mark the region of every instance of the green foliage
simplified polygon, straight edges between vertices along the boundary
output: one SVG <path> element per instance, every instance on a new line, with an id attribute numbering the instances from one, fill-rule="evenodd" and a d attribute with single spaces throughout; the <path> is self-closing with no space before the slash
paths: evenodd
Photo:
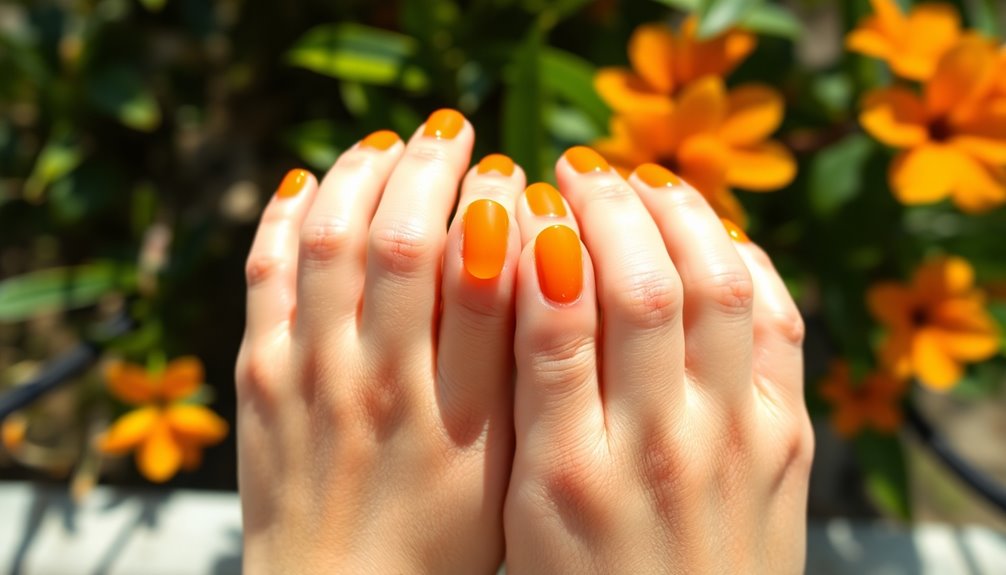
<path id="1" fill-rule="evenodd" d="M 99 262 L 73 267 L 53 268 L 26 274 L 0 282 L 0 322 L 20 321 L 43 314 L 75 309 L 94 304 L 103 297 L 114 291 L 128 291 L 135 283 L 135 271 L 130 266 L 109 262 Z"/>
<path id="2" fill-rule="evenodd" d="M 879 506 L 892 516 L 906 521 L 911 519 L 910 493 L 905 453 L 901 442 L 897 437 L 866 433 L 857 438 L 855 445 L 858 459 L 865 477 L 867 492 Z"/>

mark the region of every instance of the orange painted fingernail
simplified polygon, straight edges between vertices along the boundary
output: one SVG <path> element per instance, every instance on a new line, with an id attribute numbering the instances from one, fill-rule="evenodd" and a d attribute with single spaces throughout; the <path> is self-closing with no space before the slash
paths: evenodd
<path id="1" fill-rule="evenodd" d="M 381 150 L 387 150 L 400 140 L 399 136 L 396 133 L 389 130 L 380 130 L 369 135 L 361 141 L 361 145 Z"/>
<path id="2" fill-rule="evenodd" d="M 506 209 L 500 204 L 492 200 L 485 199 L 472 202 L 467 208 L 464 219 L 464 228 L 462 248 L 463 263 L 469 274 L 478 279 L 491 279 L 499 276 L 503 268 L 507 252 L 509 219 Z"/>
<path id="3" fill-rule="evenodd" d="M 730 220 L 725 218 L 720 218 L 729 236 L 735 241 L 741 243 L 746 243 L 750 242 L 750 239 L 744 231 L 736 224 Z"/>
<path id="4" fill-rule="evenodd" d="M 579 240 L 575 232 L 567 226 L 555 225 L 544 229 L 537 237 L 535 244 L 535 255 L 538 278 L 541 291 L 548 299 L 558 303 L 572 303 L 580 297 L 583 285 L 583 275 L 582 254 Z"/>
<path id="5" fill-rule="evenodd" d="M 680 184 L 680 180 L 674 173 L 660 165 L 651 163 L 647 163 L 637 167 L 635 172 L 640 179 L 649 186 L 655 188 L 668 187 Z"/>
<path id="6" fill-rule="evenodd" d="M 525 190 L 525 198 L 532 212 L 538 216 L 551 216 L 564 217 L 567 213 L 561 196 L 557 190 L 548 183 L 534 183 Z"/>
<path id="7" fill-rule="evenodd" d="M 477 170 L 477 174 L 486 174 L 494 170 L 505 176 L 511 176 L 514 171 L 514 162 L 507 156 L 500 154 L 490 154 L 481 160 L 478 165 Z"/>
<path id="8" fill-rule="evenodd" d="M 585 173 L 595 171 L 601 172 L 610 170 L 608 162 L 599 154 L 590 148 L 583 146 L 578 146 L 568 149 L 564 154 L 567 160 L 578 173 Z"/>
<path id="9" fill-rule="evenodd" d="M 464 125 L 464 118 L 462 114 L 455 110 L 451 109 L 441 109 L 432 113 L 427 119 L 424 130 L 423 135 L 440 139 L 452 139 L 458 135 Z"/>
<path id="10" fill-rule="evenodd" d="M 285 175 L 276 192 L 276 195 L 281 198 L 287 198 L 295 196 L 304 188 L 309 177 L 309 173 L 302 169 L 295 169 L 290 171 Z"/>

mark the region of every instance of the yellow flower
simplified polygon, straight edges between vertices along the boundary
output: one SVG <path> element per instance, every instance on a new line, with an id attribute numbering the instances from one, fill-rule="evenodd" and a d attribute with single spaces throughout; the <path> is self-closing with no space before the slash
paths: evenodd
<path id="1" fill-rule="evenodd" d="M 822 380 L 819 395 L 833 406 L 831 421 L 837 433 L 844 437 L 852 437 L 866 429 L 888 434 L 894 433 L 900 427 L 903 417 L 900 406 L 900 401 L 907 388 L 907 383 L 884 372 L 877 371 L 869 373 L 857 386 L 854 382 L 848 364 L 842 361 L 835 361 L 832 365 L 828 375 Z"/>
<path id="2" fill-rule="evenodd" d="M 846 44 L 849 50 L 886 61 L 896 75 L 906 79 L 922 81 L 927 80 L 935 73 L 939 59 L 962 38 L 962 34 L 959 15 L 952 5 L 939 3 L 926 3 L 916 6 L 906 15 L 902 13 L 895 0 L 871 0 L 874 14 L 864 19 L 847 37 Z"/>
<path id="3" fill-rule="evenodd" d="M 103 453 L 123 455 L 135 449 L 137 466 L 142 474 L 150 481 L 159 483 L 169 480 L 182 468 L 192 470 L 200 465 L 203 447 L 221 442 L 228 432 L 228 424 L 207 407 L 181 402 L 195 393 L 203 382 L 204 372 L 200 359 L 193 357 L 183 357 L 171 361 L 162 373 L 152 373 L 137 365 L 124 362 L 114 362 L 105 370 L 106 382 L 111 393 L 122 401 L 138 407 L 118 418 L 99 440 L 99 448 Z"/>
<path id="4" fill-rule="evenodd" d="M 744 211 L 729 188 L 736 187 L 754 191 L 770 191 L 786 186 L 796 175 L 796 163 L 789 150 L 780 143 L 767 138 L 780 126 L 784 111 L 782 96 L 767 86 L 749 84 L 728 91 L 720 77 L 708 76 L 690 84 L 662 111 L 649 110 L 623 113 L 612 118 L 611 138 L 594 143 L 595 148 L 623 173 L 629 172 L 640 164 L 649 162 L 661 164 L 679 175 L 702 192 L 721 216 L 739 223 L 746 221 Z"/>
<path id="5" fill-rule="evenodd" d="M 885 144 L 904 150 L 891 165 L 889 176 L 894 195 L 904 204 L 921 204 L 934 202 L 950 197 L 961 210 L 973 213 L 991 209 L 1006 202 L 1006 98 L 996 97 L 997 71 L 999 57 L 991 44 L 979 38 L 968 38 L 944 56 L 921 96 L 903 87 L 886 88 L 869 93 L 864 100 L 860 121 L 865 130 Z"/>
<path id="6" fill-rule="evenodd" d="M 974 271 L 967 261 L 958 257 L 939 257 L 926 262 L 917 269 L 910 285 L 888 282 L 877 283 L 868 290 L 867 302 L 873 316 L 888 329 L 888 333 L 880 351 L 881 360 L 895 376 L 905 378 L 915 375 L 922 384 L 936 390 L 946 390 L 954 386 L 963 376 L 963 363 L 983 361 L 995 355 L 1000 347 L 998 326 L 985 308 L 985 295 L 974 287 Z"/>
<path id="7" fill-rule="evenodd" d="M 756 45 L 756 38 L 748 32 L 735 29 L 709 40 L 698 40 L 696 36 L 698 23 L 694 15 L 684 22 L 678 35 L 664 24 L 645 24 L 636 28 L 629 41 L 628 50 L 632 71 L 621 68 L 602 68 L 595 77 L 595 87 L 600 96 L 617 112 L 665 112 L 671 104 L 671 97 L 690 83 L 707 75 L 725 76 L 749 55 Z"/>

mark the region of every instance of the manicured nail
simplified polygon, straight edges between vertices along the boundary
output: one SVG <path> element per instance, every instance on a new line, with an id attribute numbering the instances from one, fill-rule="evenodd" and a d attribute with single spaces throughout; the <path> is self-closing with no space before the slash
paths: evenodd
<path id="1" fill-rule="evenodd" d="M 567 160 L 578 173 L 585 173 L 595 171 L 599 172 L 608 171 L 610 167 L 606 160 L 599 154 L 590 148 L 583 146 L 577 146 L 567 150 L 564 154 Z"/>
<path id="2" fill-rule="evenodd" d="M 730 220 L 725 218 L 720 218 L 729 236 L 735 241 L 741 243 L 746 243 L 750 242 L 750 239 L 744 231 L 740 227 Z"/>
<path id="3" fill-rule="evenodd" d="M 477 174 L 486 174 L 494 170 L 498 172 L 502 175 L 508 177 L 512 175 L 514 171 L 514 162 L 507 156 L 500 154 L 490 154 L 481 160 L 478 165 L 477 170 Z"/>
<path id="4" fill-rule="evenodd" d="M 495 278 L 501 273 L 505 261 L 508 243 L 508 228 L 509 224 L 507 210 L 500 204 L 492 200 L 484 199 L 475 201 L 468 205 L 464 218 L 464 226 L 462 252 L 464 267 L 473 277 L 484 280 Z"/>
<path id="5" fill-rule="evenodd" d="M 525 190 L 525 198 L 532 212 L 538 216 L 548 216 L 565 217 L 567 213 L 561 196 L 557 190 L 549 183 L 534 183 Z"/>
<path id="6" fill-rule="evenodd" d="M 451 109 L 441 109 L 432 113 L 427 120 L 424 129 L 423 135 L 429 137 L 434 137 L 438 139 L 452 139 L 458 135 L 464 125 L 464 118 L 462 114 L 455 110 Z"/>
<path id="7" fill-rule="evenodd" d="M 537 237 L 535 243 L 535 259 L 540 288 L 548 299 L 561 304 L 572 303 L 579 298 L 583 285 L 583 277 L 582 254 L 579 240 L 575 232 L 567 226 L 555 225 L 544 229 Z"/>
<path id="8" fill-rule="evenodd" d="M 680 180 L 674 173 L 660 165 L 651 163 L 647 163 L 637 167 L 635 172 L 640 179 L 650 187 L 657 188 L 674 186 L 680 184 Z"/>
<path id="9" fill-rule="evenodd" d="M 396 133 L 389 130 L 380 130 L 369 135 L 361 141 L 361 146 L 364 146 L 380 150 L 387 150 L 396 144 L 400 139 Z"/>
<path id="10" fill-rule="evenodd" d="M 281 198 L 287 198 L 295 196 L 304 188 L 309 177 L 309 173 L 302 169 L 295 169 L 289 171 L 285 176 L 277 190 L 276 195 Z"/>

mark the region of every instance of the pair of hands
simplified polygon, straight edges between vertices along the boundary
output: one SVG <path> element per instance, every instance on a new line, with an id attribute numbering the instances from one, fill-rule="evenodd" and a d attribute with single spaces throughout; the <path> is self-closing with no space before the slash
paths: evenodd
<path id="1" fill-rule="evenodd" d="M 802 391 L 802 319 L 766 255 L 735 228 L 727 229 L 698 192 L 657 166 L 642 166 L 626 180 L 587 147 L 568 150 L 555 166 L 560 192 L 542 183 L 525 190 L 525 175 L 509 159 L 494 154 L 468 170 L 475 131 L 458 112 L 440 109 L 405 144 L 391 132 L 374 133 L 343 154 L 319 184 L 303 170 L 290 173 L 266 209 L 248 260 L 248 318 L 237 366 L 239 477 L 245 527 L 245 566 L 248 572 L 493 573 L 504 558 L 510 573 L 796 573 L 804 567 L 806 493 L 814 443 Z"/>

